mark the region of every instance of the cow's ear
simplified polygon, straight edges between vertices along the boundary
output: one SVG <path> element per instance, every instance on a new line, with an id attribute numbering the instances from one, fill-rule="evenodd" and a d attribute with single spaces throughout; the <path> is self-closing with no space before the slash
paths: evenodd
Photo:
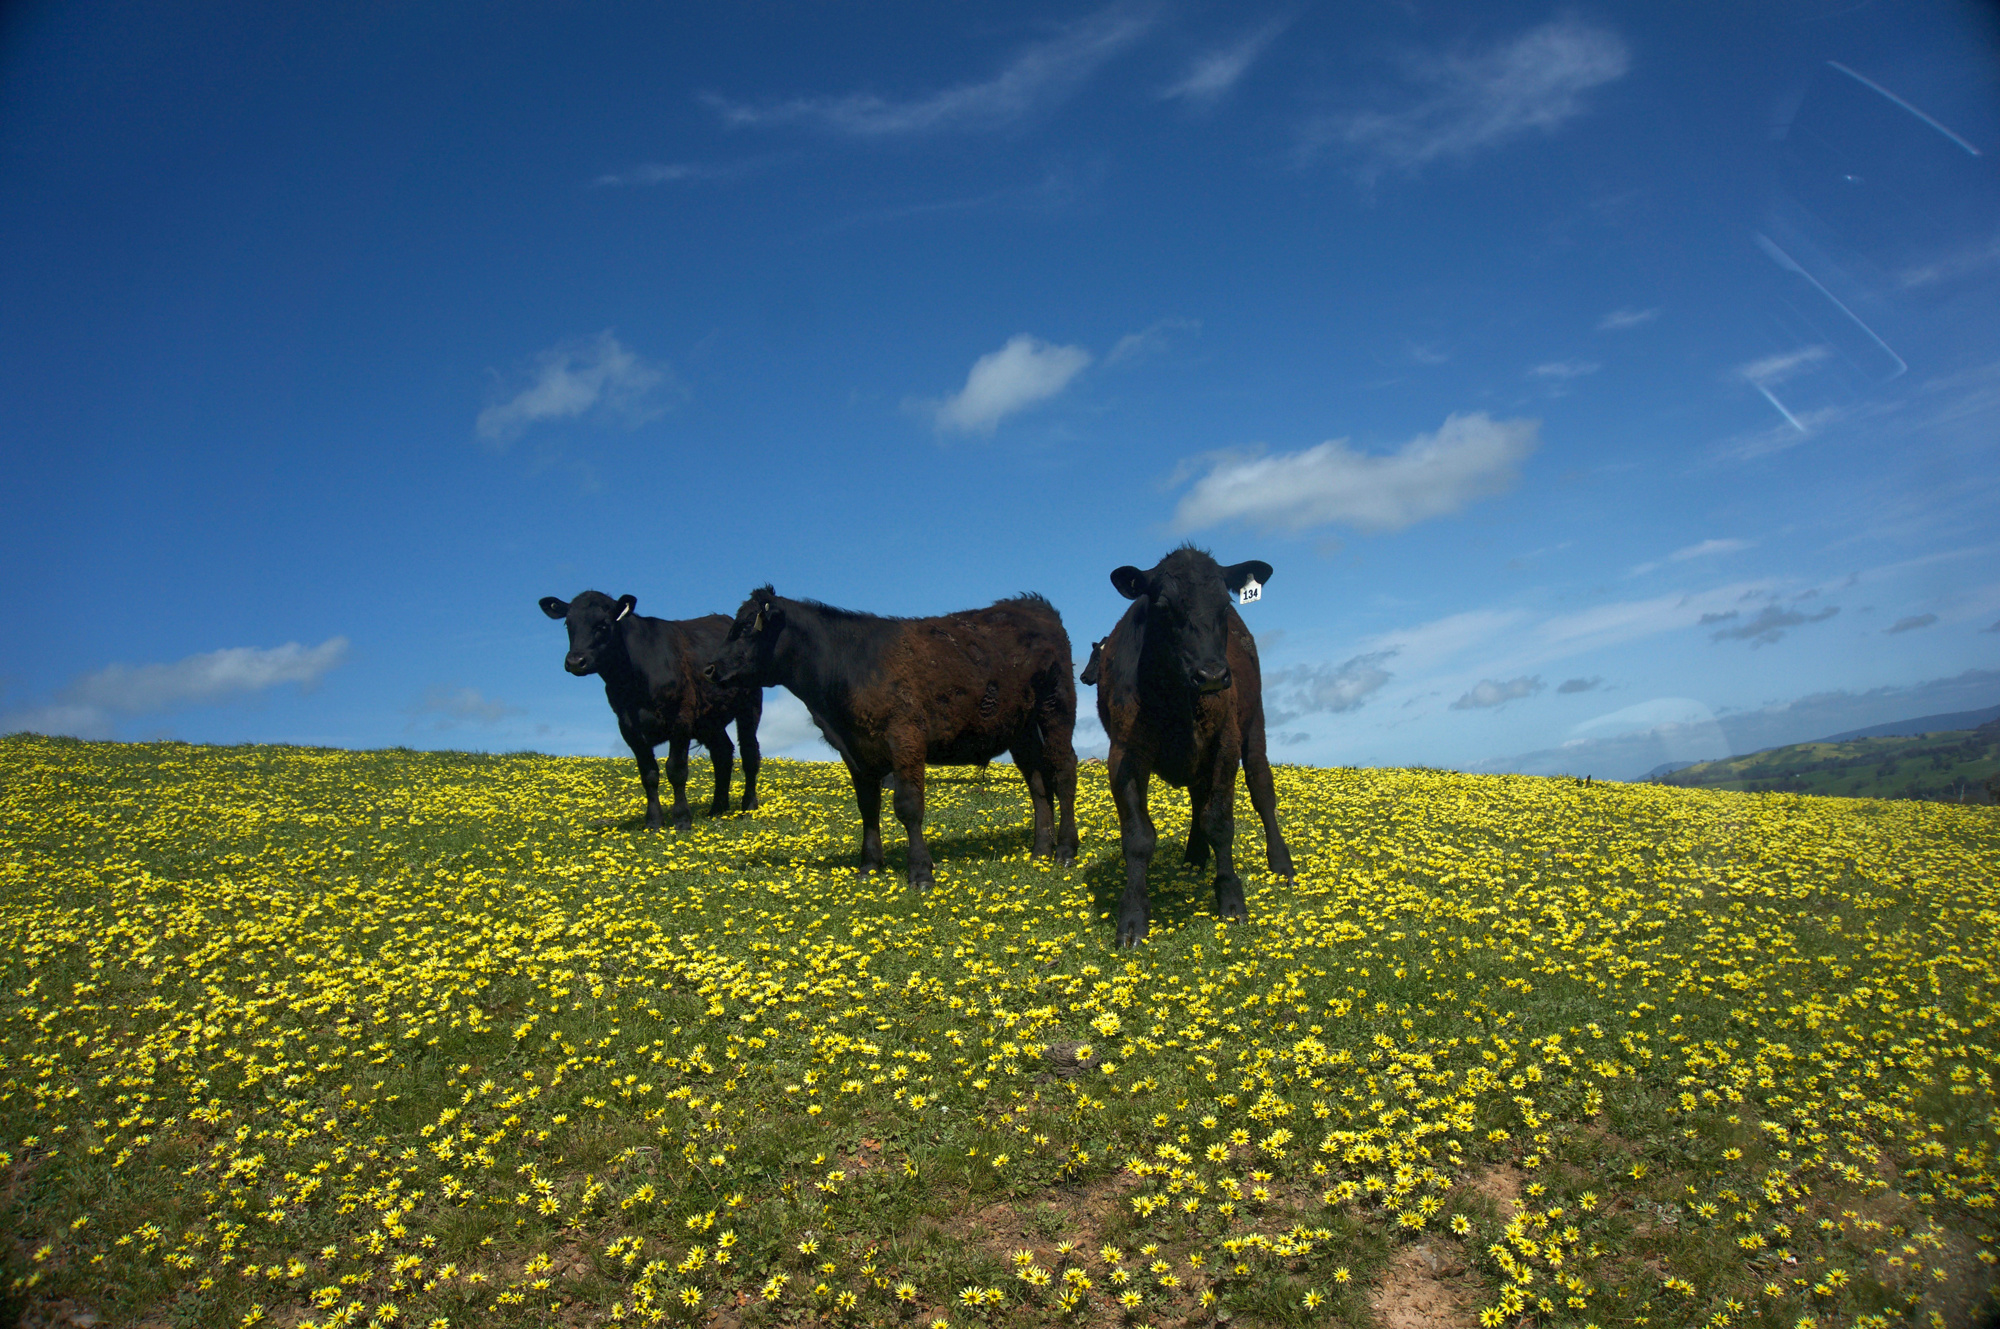
<path id="1" fill-rule="evenodd" d="M 628 594 L 620 597 L 617 602 L 619 609 L 613 621 L 620 621 L 631 614 L 636 605 L 636 597 Z"/>
<path id="2" fill-rule="evenodd" d="M 1257 560 L 1250 560 L 1232 566 L 1223 570 L 1225 583 L 1231 592 L 1240 592 L 1249 581 L 1253 580 L 1260 584 L 1269 583 L 1273 570 L 1270 564 Z"/>
<path id="3" fill-rule="evenodd" d="M 1146 574 L 1135 567 L 1127 565 L 1113 570 L 1110 575 L 1110 580 L 1119 593 L 1128 599 L 1138 599 L 1147 593 Z"/>
<path id="4" fill-rule="evenodd" d="M 544 596 L 539 602 L 541 608 L 548 618 L 559 621 L 566 618 L 569 608 L 568 603 L 556 597 L 550 596 Z"/>

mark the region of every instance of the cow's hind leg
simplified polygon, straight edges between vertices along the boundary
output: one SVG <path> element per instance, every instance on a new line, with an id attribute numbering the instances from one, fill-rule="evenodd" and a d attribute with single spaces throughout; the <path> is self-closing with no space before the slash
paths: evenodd
<path id="1" fill-rule="evenodd" d="M 863 825 L 861 873 L 865 875 L 882 870 L 884 862 L 880 833 L 881 799 L 881 777 L 878 773 L 866 772 L 850 763 L 849 771 Z"/>
<path id="2" fill-rule="evenodd" d="M 647 803 L 646 823 L 649 829 L 660 830 L 665 823 L 659 798 L 659 767 L 652 745 L 644 740 L 637 730 L 621 726 L 621 733 L 635 757 Z"/>
<path id="3" fill-rule="evenodd" d="M 1054 846 L 1054 818 L 1050 774 L 1039 737 L 1029 735 L 1020 739 L 1011 750 L 1011 755 L 1029 790 L 1033 820 L 1031 853 L 1037 857 L 1050 853 Z"/>
<path id="4" fill-rule="evenodd" d="M 743 775 L 743 790 L 740 806 L 743 811 L 754 810 L 758 805 L 758 775 L 761 762 L 761 752 L 757 737 L 757 729 L 761 719 L 762 689 L 753 689 L 750 697 L 735 714 L 737 744 L 741 752 Z"/>
<path id="5" fill-rule="evenodd" d="M 715 787 L 709 813 L 712 817 L 726 814 L 728 810 L 728 792 L 733 769 L 734 747 L 725 728 L 718 726 L 714 732 L 702 739 L 710 755 L 714 769 Z"/>
<path id="6" fill-rule="evenodd" d="M 1254 808 L 1262 824 L 1266 840 L 1268 868 L 1276 875 L 1288 879 L 1294 876 L 1293 861 L 1277 821 L 1274 777 L 1259 733 L 1253 737 L 1243 759 L 1245 782 Z"/>
<path id="7" fill-rule="evenodd" d="M 1120 901 L 1116 938 L 1118 946 L 1135 947 L 1149 931 L 1149 906 L 1146 878 L 1157 837 L 1147 806 L 1149 771 L 1114 747 L 1110 755 L 1112 787 L 1120 823 L 1121 844 L 1126 870 L 1126 882 Z"/>
<path id="8" fill-rule="evenodd" d="M 671 812 L 675 828 L 684 831 L 692 830 L 691 812 L 686 799 L 686 789 L 690 741 L 689 737 L 675 737 L 670 741 L 667 773 L 674 797 Z"/>
<path id="9" fill-rule="evenodd" d="M 1072 698 L 1068 709 L 1059 703 L 1043 706 L 1039 719 L 1044 770 L 1057 802 L 1058 823 L 1054 849 L 1056 863 L 1066 867 L 1074 864 L 1078 851 L 1078 838 L 1074 813 L 1077 762 L 1073 746 L 1074 715 Z"/>

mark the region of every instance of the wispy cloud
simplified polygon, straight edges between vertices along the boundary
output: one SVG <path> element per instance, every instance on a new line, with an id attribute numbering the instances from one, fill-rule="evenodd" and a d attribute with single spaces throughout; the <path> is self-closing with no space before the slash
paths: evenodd
<path id="1" fill-rule="evenodd" d="M 1733 538 L 1717 538 L 1705 540 L 1676 550 L 1661 559 L 1640 564 L 1634 567 L 1629 575 L 1638 576 L 1645 575 L 1668 563 L 1678 563 L 1700 558 L 1730 553 L 1753 547 L 1755 542 Z"/>
<path id="2" fill-rule="evenodd" d="M 271 648 L 238 647 L 188 656 L 170 664 L 114 664 L 72 680 L 52 703 L 0 716 L 0 733 L 23 729 L 93 738 L 110 737 L 115 717 L 167 712 L 191 706 L 217 704 L 292 682 L 308 689 L 347 658 L 349 640 L 338 635 L 312 648 L 293 642 Z"/>
<path id="3" fill-rule="evenodd" d="M 1642 309 L 1621 308 L 1605 315 L 1596 326 L 1598 331 L 1621 331 L 1644 325 L 1654 320 L 1661 312 L 1658 307 Z"/>
<path id="4" fill-rule="evenodd" d="M 1893 635 L 1929 627 L 1938 621 L 1938 616 L 1934 613 L 1925 613 L 1920 615 L 1908 616 L 1900 619 L 1890 627 L 1884 630 L 1885 635 Z"/>
<path id="5" fill-rule="evenodd" d="M 1398 530 L 1425 519 L 1453 513 L 1478 500 L 1504 493 L 1517 482 L 1520 464 L 1537 448 L 1539 422 L 1526 419 L 1495 421 L 1482 412 L 1450 415 L 1437 432 L 1418 436 L 1391 455 L 1379 456 L 1354 451 L 1343 438 L 1298 452 L 1261 457 L 1220 458 L 1179 502 L 1174 519 L 1178 529 L 1189 532 L 1233 520 L 1293 530 L 1338 523 L 1367 533 Z"/>
<path id="6" fill-rule="evenodd" d="M 1160 92 L 1163 99 L 1180 99 L 1197 103 L 1213 103 L 1225 95 L 1243 76 L 1274 39 L 1291 24 L 1293 18 L 1287 17 L 1269 22 L 1226 45 L 1206 52 L 1194 60 L 1183 77 Z"/>
<path id="7" fill-rule="evenodd" d="M 486 696 L 480 690 L 471 687 L 438 684 L 429 687 L 411 712 L 418 717 L 434 717 L 434 727 L 441 729 L 455 728 L 459 723 L 473 723 L 489 726 L 509 716 L 523 714 L 523 709 Z"/>
<path id="8" fill-rule="evenodd" d="M 591 181 L 592 186 L 601 188 L 646 187 L 683 182 L 725 179 L 743 176 L 771 164 L 776 158 L 765 156 L 722 164 L 690 162 L 662 163 L 642 163 L 624 171 L 601 174 Z"/>
<path id="9" fill-rule="evenodd" d="M 1592 691 L 1600 687 L 1604 680 L 1600 675 L 1587 678 L 1572 678 L 1564 681 L 1557 689 L 1558 694 L 1574 694 Z"/>
<path id="10" fill-rule="evenodd" d="M 1265 685 L 1271 723 L 1281 726 L 1306 714 L 1350 712 L 1359 708 L 1368 698 L 1383 687 L 1393 676 L 1381 667 L 1399 653 L 1393 648 L 1357 655 L 1338 665 L 1299 665 L 1278 671 L 1267 678 Z"/>
<path id="11" fill-rule="evenodd" d="M 1780 383 L 1815 365 L 1829 356 L 1830 350 L 1826 345 L 1810 345 L 1790 351 L 1765 356 L 1737 367 L 1735 372 L 1745 380 L 1758 385 L 1771 385 Z"/>
<path id="12" fill-rule="evenodd" d="M 1057 36 L 1024 49 L 994 77 L 980 82 L 960 84 L 925 96 L 900 101 L 871 93 L 852 93 L 835 97 L 805 97 L 763 105 L 747 105 L 716 97 L 705 98 L 727 124 L 749 128 L 801 124 L 859 138 L 881 138 L 935 133 L 992 131 L 1010 127 L 1067 99 L 1099 68 L 1145 34 L 1154 23 L 1150 11 L 1117 4 L 1073 24 Z"/>
<path id="13" fill-rule="evenodd" d="M 910 401 L 906 408 L 928 415 L 940 430 L 991 435 L 1002 418 L 1054 397 L 1093 361 L 1090 352 L 1081 346 L 1055 346 L 1025 333 L 1011 338 L 1002 348 L 977 358 L 961 391 L 941 401 Z"/>
<path id="14" fill-rule="evenodd" d="M 1537 365 L 1529 371 L 1530 376 L 1560 382 L 1590 375 L 1599 371 L 1601 365 L 1595 362 L 1573 361 L 1558 361 Z"/>
<path id="15" fill-rule="evenodd" d="M 1142 330 L 1122 336 L 1105 356 L 1104 365 L 1109 366 L 1141 360 L 1163 352 L 1170 346 L 1176 334 L 1192 334 L 1200 332 L 1201 324 L 1199 319 L 1171 317 L 1156 321 Z"/>
<path id="16" fill-rule="evenodd" d="M 1777 643 L 1789 631 L 1797 627 L 1826 620 L 1839 612 L 1838 606 L 1829 606 L 1810 614 L 1794 609 L 1783 609 L 1775 605 L 1766 605 L 1758 614 L 1751 618 L 1719 628 L 1710 634 L 1712 641 L 1749 641 L 1753 647 Z M 1728 622 L 1739 617 L 1736 611 L 1704 615 L 1701 622 L 1705 624 Z"/>
<path id="17" fill-rule="evenodd" d="M 1304 127 L 1300 150 L 1309 157 L 1329 145 L 1340 145 L 1361 156 L 1363 178 L 1372 179 L 1389 170 L 1412 175 L 1437 161 L 1464 158 L 1537 132 L 1550 133 L 1585 112 L 1585 93 L 1622 77 L 1630 66 L 1629 50 L 1618 34 L 1575 18 L 1562 18 L 1488 49 L 1428 58 L 1414 64 L 1410 74 L 1421 90 L 1416 99 L 1396 109 L 1363 111 L 1324 117 Z"/>
<path id="18" fill-rule="evenodd" d="M 1504 681 L 1484 679 L 1450 704 L 1450 709 L 1457 710 L 1493 708 L 1541 692 L 1545 686 L 1539 676 L 1522 676 Z"/>
<path id="19" fill-rule="evenodd" d="M 505 401 L 488 406 L 479 413 L 475 425 L 478 436 L 501 448 L 511 443 L 536 423 L 593 414 L 633 427 L 664 414 L 661 394 L 681 392 L 678 380 L 666 364 L 649 362 L 623 346 L 609 329 L 591 340 L 561 344 L 537 354 L 531 384 Z"/>

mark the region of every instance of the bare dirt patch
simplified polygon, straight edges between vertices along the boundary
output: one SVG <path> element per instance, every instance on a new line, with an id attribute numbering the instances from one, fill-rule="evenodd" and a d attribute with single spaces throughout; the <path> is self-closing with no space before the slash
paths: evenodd
<path id="1" fill-rule="evenodd" d="M 1463 1182 L 1464 1189 L 1488 1199 L 1502 1214 L 1512 1211 L 1523 1191 L 1525 1172 L 1508 1164 L 1496 1164 L 1473 1174 Z"/>
<path id="2" fill-rule="evenodd" d="M 1428 1242 L 1418 1242 L 1398 1250 L 1370 1298 L 1371 1307 L 1383 1329 L 1469 1329 L 1476 1324 L 1476 1308 L 1480 1298 L 1480 1288 L 1457 1251 Z"/>

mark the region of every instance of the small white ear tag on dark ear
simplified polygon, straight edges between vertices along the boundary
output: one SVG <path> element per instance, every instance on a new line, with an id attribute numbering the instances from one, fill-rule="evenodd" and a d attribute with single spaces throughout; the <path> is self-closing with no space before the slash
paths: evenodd
<path id="1" fill-rule="evenodd" d="M 631 612 L 632 605 L 622 605 L 620 611 L 613 621 L 620 621 Z"/>
<path id="2" fill-rule="evenodd" d="M 1246 580 L 1239 593 L 1239 603 L 1245 605 L 1261 600 L 1262 589 L 1261 585 L 1254 577 Z"/>

